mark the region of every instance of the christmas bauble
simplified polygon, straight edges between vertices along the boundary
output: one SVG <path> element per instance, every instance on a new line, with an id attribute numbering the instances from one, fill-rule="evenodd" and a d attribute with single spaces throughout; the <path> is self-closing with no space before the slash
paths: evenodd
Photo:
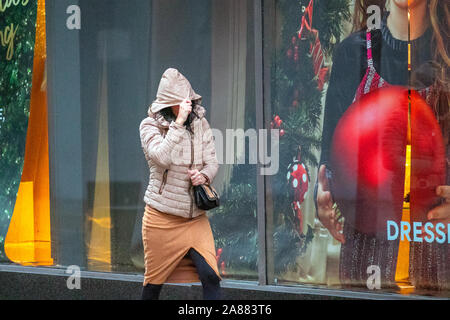
<path id="1" fill-rule="evenodd" d="M 277 114 L 274 118 L 274 121 L 278 124 L 280 120 L 280 118 Z"/>
<path id="2" fill-rule="evenodd" d="M 293 192 L 294 196 L 294 201 L 297 205 L 299 208 L 302 202 L 303 203 L 307 193 L 309 185 L 309 177 L 307 169 L 305 165 L 297 160 L 293 160 L 295 161 L 288 166 L 288 170 L 287 179 Z"/>
<path id="3" fill-rule="evenodd" d="M 411 104 L 410 122 L 412 134 L 408 135 L 409 110 L 408 91 L 401 87 L 392 86 L 376 90 L 363 96 L 349 107 L 338 123 L 333 136 L 330 163 L 333 174 L 331 181 L 331 189 L 333 197 L 345 218 L 345 223 L 349 223 L 359 231 L 368 234 L 375 234 L 382 237 L 386 236 L 387 220 L 392 220 L 399 224 L 402 216 L 405 182 L 406 152 L 407 145 L 411 144 L 411 221 L 425 221 L 427 212 L 439 200 L 434 193 L 438 185 L 444 184 L 446 171 L 445 149 L 441 131 L 432 110 L 416 91 L 412 91 L 410 98 Z"/>

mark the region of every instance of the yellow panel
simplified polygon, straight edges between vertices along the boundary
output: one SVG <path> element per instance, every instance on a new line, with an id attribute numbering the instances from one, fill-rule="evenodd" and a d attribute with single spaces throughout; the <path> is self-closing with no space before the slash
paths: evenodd
<path id="1" fill-rule="evenodd" d="M 5 253 L 8 257 L 11 260 L 18 263 L 29 263 L 35 261 L 34 248 L 34 214 L 33 205 L 34 201 L 33 196 L 33 182 L 21 182 L 19 188 L 15 206 L 5 241 Z"/>
<path id="2" fill-rule="evenodd" d="M 99 99 L 100 103 L 99 110 L 99 126 L 96 170 L 94 198 L 92 217 L 89 218 L 90 227 L 90 237 L 87 244 L 88 250 L 88 267 L 92 270 L 111 271 L 111 227 L 110 204 L 109 146 L 108 131 L 108 111 L 106 64 L 104 64 L 101 81 L 101 87 Z"/>

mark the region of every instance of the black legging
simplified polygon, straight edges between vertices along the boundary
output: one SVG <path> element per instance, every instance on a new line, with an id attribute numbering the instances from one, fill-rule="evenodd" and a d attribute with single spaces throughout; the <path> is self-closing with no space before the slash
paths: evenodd
<path id="1" fill-rule="evenodd" d="M 186 255 L 189 255 L 193 261 L 196 267 L 203 289 L 203 300 L 220 300 L 220 280 L 213 269 L 209 265 L 205 260 L 195 249 L 191 248 Z M 141 299 L 143 300 L 158 300 L 162 288 L 162 284 L 160 285 L 148 284 L 143 287 Z"/>

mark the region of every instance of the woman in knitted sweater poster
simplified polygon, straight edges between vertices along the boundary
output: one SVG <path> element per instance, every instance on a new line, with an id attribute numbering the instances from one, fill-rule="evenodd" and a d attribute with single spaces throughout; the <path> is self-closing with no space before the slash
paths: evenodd
<path id="1" fill-rule="evenodd" d="M 448 238 L 450 221 L 449 142 L 449 69 L 450 61 L 448 37 L 449 23 L 449 2 L 440 0 L 358 0 L 355 5 L 354 32 L 339 44 L 333 55 L 333 66 L 326 98 L 322 140 L 322 149 L 316 194 L 318 218 L 334 238 L 341 243 L 339 275 L 342 285 L 366 285 L 371 265 L 380 270 L 381 288 L 396 287 L 399 282 L 400 269 L 406 270 L 405 280 L 417 289 L 449 290 L 450 286 L 450 259 Z M 369 11 L 375 6 L 380 9 L 380 25 L 372 28 Z M 402 241 L 407 241 L 407 248 L 401 249 Z"/>

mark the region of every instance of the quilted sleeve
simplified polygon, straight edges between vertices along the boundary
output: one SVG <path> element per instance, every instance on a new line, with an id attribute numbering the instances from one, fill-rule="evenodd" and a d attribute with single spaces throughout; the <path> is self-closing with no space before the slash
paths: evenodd
<path id="1" fill-rule="evenodd" d="M 139 128 L 141 143 L 145 156 L 163 168 L 169 168 L 172 163 L 171 154 L 173 149 L 180 141 L 186 129 L 183 125 L 180 125 L 173 121 L 170 125 L 167 134 L 163 138 L 161 131 L 156 122 L 153 118 L 148 117 L 142 121 Z"/>
<path id="2" fill-rule="evenodd" d="M 205 175 L 208 179 L 211 184 L 213 180 L 217 173 L 219 166 L 218 161 L 216 156 L 216 152 L 213 134 L 208 122 L 204 117 L 202 120 L 203 131 L 203 135 L 202 140 L 203 146 L 202 150 L 203 154 L 203 169 L 199 172 Z"/>

